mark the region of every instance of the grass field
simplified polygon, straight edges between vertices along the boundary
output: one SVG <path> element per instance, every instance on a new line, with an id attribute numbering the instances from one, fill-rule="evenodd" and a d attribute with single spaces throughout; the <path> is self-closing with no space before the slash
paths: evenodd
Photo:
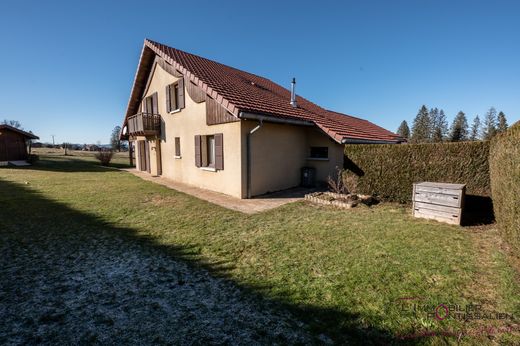
<path id="1" fill-rule="evenodd" d="M 98 166 L 89 153 L 65 157 L 58 152 L 41 152 L 39 161 L 33 168 L 0 168 L 0 234 L 1 238 L 0 295 L 0 342 L 79 342 L 178 343 L 183 341 L 237 343 L 261 343 L 446 344 L 491 344 L 520 342 L 517 317 L 496 320 L 494 312 L 520 315 L 519 272 L 493 226 L 464 228 L 412 218 L 408 207 L 390 204 L 344 210 L 314 206 L 300 201 L 261 214 L 244 215 L 140 179 L 128 173 Z M 469 304 L 477 304 L 489 319 L 456 319 L 456 310 L 466 309 Z M 440 320 L 430 315 L 442 303 L 450 310 L 450 317 Z M 127 162 L 126 154 L 117 155 L 114 165 L 121 167 Z M 440 319 L 446 315 L 442 306 L 436 310 Z"/>

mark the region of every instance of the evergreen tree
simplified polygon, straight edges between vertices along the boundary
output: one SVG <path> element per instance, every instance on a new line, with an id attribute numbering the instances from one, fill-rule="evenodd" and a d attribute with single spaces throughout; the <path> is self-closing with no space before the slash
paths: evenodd
<path id="1" fill-rule="evenodd" d="M 493 107 L 491 107 L 486 114 L 484 121 L 482 134 L 482 138 L 485 140 L 489 140 L 496 134 L 497 130 L 496 109 Z"/>
<path id="2" fill-rule="evenodd" d="M 431 115 L 431 120 L 434 120 L 433 126 L 432 137 L 432 142 L 442 142 L 447 136 L 448 130 L 448 126 L 445 114 L 441 108 L 440 112 L 436 107 L 433 111 L 433 118 Z"/>
<path id="3" fill-rule="evenodd" d="M 408 139 L 410 138 L 410 130 L 406 120 L 403 120 L 398 129 L 397 132 L 398 135 L 403 138 Z"/>
<path id="4" fill-rule="evenodd" d="M 467 140 L 468 134 L 468 125 L 466 117 L 464 112 L 460 111 L 459 111 L 452 124 L 450 137 L 450 141 L 455 142 Z"/>
<path id="5" fill-rule="evenodd" d="M 505 115 L 502 111 L 500 112 L 499 112 L 497 121 L 498 123 L 497 128 L 497 132 L 504 132 L 508 129 L 508 125 L 507 120 Z"/>
<path id="6" fill-rule="evenodd" d="M 430 108 L 429 115 L 430 132 L 429 137 L 431 141 L 435 142 L 437 140 L 434 137 L 437 127 L 438 118 L 439 116 L 439 112 L 438 108 Z"/>
<path id="7" fill-rule="evenodd" d="M 439 118 L 438 123 L 439 121 L 439 128 L 442 135 L 443 139 L 447 139 L 449 130 L 448 126 L 448 122 L 445 114 L 443 109 L 440 110 Z"/>
<path id="8" fill-rule="evenodd" d="M 420 109 L 413 122 L 411 137 L 411 141 L 414 143 L 421 143 L 428 142 L 430 138 L 431 129 L 430 118 L 429 113 L 427 108 L 424 104 Z"/>
<path id="9" fill-rule="evenodd" d="M 470 138 L 468 138 L 472 141 L 475 141 L 480 139 L 481 125 L 480 119 L 478 115 L 477 114 L 473 121 L 470 132 Z"/>

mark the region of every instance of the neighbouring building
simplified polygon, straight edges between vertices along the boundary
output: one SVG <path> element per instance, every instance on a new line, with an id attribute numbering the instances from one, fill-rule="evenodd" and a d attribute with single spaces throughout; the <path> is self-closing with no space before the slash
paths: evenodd
<path id="1" fill-rule="evenodd" d="M 30 151 L 31 140 L 38 139 L 40 138 L 33 134 L 8 125 L 2 124 L 0 127 L 0 162 L 19 161 L 28 159 L 28 155 Z"/>
<path id="2" fill-rule="evenodd" d="M 343 167 L 344 154 L 343 149 L 345 143 L 399 143 L 403 140 L 397 135 L 363 119 L 327 110 L 295 94 L 293 81 L 291 91 L 265 78 L 151 41 L 145 40 L 122 129 L 122 138 L 130 141 L 135 149 L 136 168 L 156 176 L 163 176 L 180 182 L 242 198 L 247 198 L 300 185 L 302 167 L 313 167 L 318 181 L 323 181 L 335 172 L 336 167 Z"/>

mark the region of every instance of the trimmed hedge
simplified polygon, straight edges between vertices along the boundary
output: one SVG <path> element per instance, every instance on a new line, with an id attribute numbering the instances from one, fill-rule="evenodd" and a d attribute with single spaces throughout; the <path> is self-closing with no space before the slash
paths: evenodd
<path id="1" fill-rule="evenodd" d="M 492 181 L 491 185 L 492 189 L 494 210 L 497 223 L 503 238 L 518 251 L 520 251 L 520 122 L 513 126 L 506 132 L 495 137 L 492 141 L 490 151 L 490 172 Z"/>
<path id="2" fill-rule="evenodd" d="M 357 187 L 358 192 L 376 195 L 386 200 L 402 202 L 408 202 L 412 200 L 413 183 L 425 181 L 456 183 L 466 183 L 466 194 L 489 197 L 491 193 L 489 170 L 489 142 L 458 142 L 456 143 L 408 144 L 394 145 L 345 145 L 345 169 L 354 173 L 358 176 Z"/>

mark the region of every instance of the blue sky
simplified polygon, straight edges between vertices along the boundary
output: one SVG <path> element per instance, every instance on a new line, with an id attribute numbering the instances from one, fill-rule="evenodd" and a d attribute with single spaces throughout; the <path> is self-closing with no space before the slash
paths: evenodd
<path id="1" fill-rule="evenodd" d="M 122 122 L 144 38 L 149 38 L 268 78 L 288 88 L 292 76 L 297 77 L 297 93 L 327 108 L 366 118 L 394 132 L 403 118 L 411 122 L 421 104 L 443 108 L 450 119 L 462 109 L 470 120 L 477 114 L 483 115 L 491 105 L 504 111 L 510 123 L 520 120 L 520 1 L 432 1 L 426 0 L 404 1 L 192 1 L 18 1 L 0 1 L 0 37 L 2 46 L 0 57 L 0 119 L 17 119 L 27 129 L 39 135 L 44 142 L 50 142 L 53 133 L 57 142 L 92 143 L 108 143 L 111 130 Z"/>

